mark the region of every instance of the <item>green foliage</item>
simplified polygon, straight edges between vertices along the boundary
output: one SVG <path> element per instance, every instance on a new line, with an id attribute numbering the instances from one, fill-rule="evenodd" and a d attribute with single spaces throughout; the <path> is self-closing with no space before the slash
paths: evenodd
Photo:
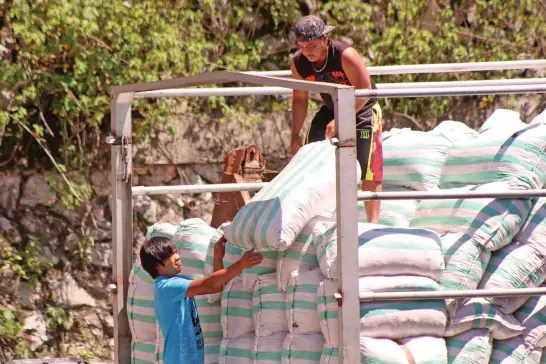
<path id="1" fill-rule="evenodd" d="M 69 179 L 70 186 L 59 174 L 52 173 L 45 176 L 47 182 L 56 192 L 61 202 L 66 208 L 71 210 L 78 206 L 84 204 L 90 200 L 92 196 L 92 186 L 87 182 L 83 176 L 73 173 L 69 176 L 73 177 Z M 62 172 L 66 172 L 64 165 L 60 165 Z"/>
<path id="2" fill-rule="evenodd" d="M 30 354 L 25 348 L 21 339 L 21 334 L 22 328 L 16 311 L 6 306 L 0 306 L 0 353 L 5 357 L 21 358 L 26 357 Z M 4 349 L 10 349 L 13 348 L 14 350 L 8 352 L 4 352 Z"/>
<path id="3" fill-rule="evenodd" d="M 90 264 L 92 260 L 92 249 L 94 246 L 94 239 L 92 236 L 88 235 L 84 235 L 78 242 L 77 257 L 85 264 Z"/>
<path id="4" fill-rule="evenodd" d="M 58 331 L 63 332 L 70 330 L 72 328 L 73 322 L 72 318 L 69 311 L 61 307 L 47 306 L 46 311 L 46 325 L 47 329 L 54 331 Z"/>
<path id="5" fill-rule="evenodd" d="M 36 1 L 14 0 L 0 3 L 0 26 L 5 37 L 0 42 L 10 52 L 0 57 L 0 88 L 7 89 L 7 109 L 0 111 L 1 150 L 13 163 L 25 157 L 31 163 L 42 165 L 55 161 L 67 171 L 81 171 L 85 177 L 89 166 L 97 160 L 101 141 L 109 126 L 109 94 L 112 86 L 222 70 L 256 70 L 268 68 L 287 69 L 290 55 L 296 48 L 290 33 L 294 22 L 309 5 L 303 1 L 278 0 L 188 1 L 166 0 L 135 0 L 130 2 L 93 0 L 52 0 Z M 312 11 L 338 27 L 331 35 L 351 39 L 354 47 L 370 59 L 369 65 L 384 65 L 529 59 L 546 57 L 543 42 L 546 32 L 543 22 L 545 11 L 540 1 L 464 0 L 394 0 L 390 1 L 328 0 L 318 3 Z M 259 122 L 261 113 L 279 110 L 279 104 L 289 109 L 289 104 L 275 97 L 247 98 L 188 98 L 183 109 L 204 123 L 238 122 L 244 129 Z M 164 99 L 150 101 L 138 99 L 133 104 L 133 134 L 136 141 L 149 135 L 154 126 L 167 121 L 178 102 Z M 391 99 L 385 109 L 423 118 L 436 118 L 454 109 L 457 98 Z M 414 75 L 374 77 L 376 82 L 426 81 L 513 76 L 519 72 L 481 73 L 450 75 Z M 63 200 L 68 206 L 82 203 L 77 191 L 68 189 Z M 493 98 L 473 98 L 484 108 Z M 42 151 L 49 151 L 51 156 L 44 160 Z M 58 180 L 57 189 L 68 182 Z M 59 176 L 64 173 L 57 167 Z"/>
<path id="6" fill-rule="evenodd" d="M 36 237 L 32 235 L 28 235 L 28 241 L 23 251 L 17 251 L 11 247 L 5 248 L 1 255 L 2 259 L 2 263 L 0 263 L 0 267 L 8 267 L 16 274 L 33 285 L 35 287 L 43 274 L 52 268 L 52 263 L 45 263 L 40 260 L 38 248 L 40 243 Z"/>

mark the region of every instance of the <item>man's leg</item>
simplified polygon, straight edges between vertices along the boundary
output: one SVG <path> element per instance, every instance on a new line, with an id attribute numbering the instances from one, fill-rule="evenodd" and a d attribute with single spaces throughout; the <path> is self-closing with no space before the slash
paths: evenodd
<path id="1" fill-rule="evenodd" d="M 377 102 L 373 108 L 373 116 L 371 121 L 369 117 L 357 114 L 357 158 L 360 164 L 362 172 L 362 190 L 372 192 L 382 192 L 383 168 L 382 138 L 381 134 L 382 128 L 382 119 L 381 110 Z M 367 221 L 370 223 L 379 224 L 379 218 L 381 201 L 377 200 L 365 201 L 365 206 Z"/>
<path id="2" fill-rule="evenodd" d="M 325 134 L 326 128 L 329 122 L 334 119 L 334 115 L 332 111 L 327 108 L 326 106 L 322 106 L 320 110 L 317 112 L 308 128 L 308 130 L 303 144 L 308 144 L 314 142 L 321 141 L 325 140 Z"/>

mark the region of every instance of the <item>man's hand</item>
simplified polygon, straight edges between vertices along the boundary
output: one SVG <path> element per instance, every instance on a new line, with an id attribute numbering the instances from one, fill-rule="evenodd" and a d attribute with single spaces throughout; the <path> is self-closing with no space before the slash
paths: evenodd
<path id="1" fill-rule="evenodd" d="M 214 247 L 214 260 L 218 260 L 222 261 L 225 255 L 225 245 L 227 240 L 223 235 L 216 243 Z"/>
<path id="2" fill-rule="evenodd" d="M 258 253 L 254 253 L 254 248 L 253 248 L 245 253 L 239 261 L 244 270 L 245 269 L 250 268 L 260 263 L 261 263 L 262 259 L 263 259 L 262 255 Z"/>
<path id="3" fill-rule="evenodd" d="M 292 155 L 296 155 L 296 154 L 298 151 L 303 145 L 301 137 L 298 135 L 294 136 L 292 136 L 291 141 L 291 151 Z"/>
<path id="4" fill-rule="evenodd" d="M 335 129 L 336 123 L 335 119 L 331 121 L 327 125 L 325 133 L 326 138 L 333 138 L 335 135 Z"/>

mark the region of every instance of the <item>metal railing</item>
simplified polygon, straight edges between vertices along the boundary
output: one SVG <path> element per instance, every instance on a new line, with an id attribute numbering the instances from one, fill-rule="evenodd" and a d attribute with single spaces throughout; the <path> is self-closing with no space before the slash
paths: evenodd
<path id="1" fill-rule="evenodd" d="M 355 167 L 356 159 L 354 147 L 348 148 L 344 146 L 354 146 L 354 105 L 356 96 L 397 97 L 418 97 L 468 95 L 491 93 L 517 93 L 546 92 L 546 85 L 540 81 L 526 84 L 509 83 L 481 86 L 469 84 L 452 87 L 432 85 L 391 89 L 365 90 L 355 91 L 353 87 L 347 86 L 280 78 L 284 72 L 217 72 L 183 78 L 114 87 L 112 91 L 111 114 L 111 127 L 113 135 L 108 139 L 112 152 L 112 205 L 113 271 L 116 288 L 114 292 L 114 339 L 116 363 L 128 364 L 131 360 L 131 340 L 126 307 L 129 272 L 132 266 L 133 223 L 132 196 L 148 194 L 218 192 L 239 191 L 244 189 L 256 191 L 264 187 L 264 183 L 228 185 L 190 186 L 132 187 L 132 136 L 131 103 L 137 97 L 156 97 L 169 96 L 163 90 L 200 85 L 239 82 L 269 86 L 269 88 L 261 88 L 262 92 L 280 92 L 279 88 L 331 94 L 334 100 L 337 138 L 336 159 L 337 186 L 336 190 L 338 254 L 338 262 L 341 271 L 338 283 L 343 296 L 339 319 L 339 343 L 340 363 L 359 363 L 360 314 L 359 310 L 360 300 L 393 300 L 459 297 L 518 296 L 546 294 L 544 289 L 509 291 L 485 290 L 423 292 L 378 292 L 360 293 L 358 287 L 358 265 L 357 200 L 377 199 L 474 198 L 516 198 L 545 196 L 544 190 L 492 192 L 472 191 L 450 194 L 445 192 L 384 192 L 378 193 L 358 192 Z M 459 72 L 534 68 L 546 68 L 546 60 L 529 61 L 378 67 L 372 74 Z"/>

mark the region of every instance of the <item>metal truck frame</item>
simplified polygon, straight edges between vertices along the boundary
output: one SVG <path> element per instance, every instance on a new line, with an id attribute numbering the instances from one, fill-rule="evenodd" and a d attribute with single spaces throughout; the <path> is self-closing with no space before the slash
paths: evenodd
<path id="1" fill-rule="evenodd" d="M 546 196 L 546 190 L 508 191 L 494 193 L 472 192 L 461 194 L 442 192 L 390 192 L 374 193 L 357 191 L 356 175 L 355 134 L 354 130 L 355 116 L 354 112 L 355 96 L 384 98 L 502 94 L 546 93 L 546 78 L 532 79 L 388 84 L 378 85 L 378 90 L 356 90 L 350 86 L 305 81 L 287 78 L 289 71 L 256 72 L 233 72 L 223 71 L 166 80 L 113 87 L 111 95 L 111 135 L 106 140 L 111 146 L 113 269 L 114 328 L 115 362 L 121 364 L 131 363 L 131 337 L 127 314 L 127 301 L 128 279 L 133 263 L 133 219 L 132 196 L 146 194 L 221 192 L 246 190 L 255 191 L 263 187 L 266 183 L 228 184 L 198 186 L 132 187 L 132 131 L 131 104 L 133 99 L 150 97 L 231 95 L 236 96 L 255 95 L 290 94 L 294 89 L 317 93 L 331 93 L 334 102 L 336 123 L 336 137 L 331 141 L 336 147 L 337 192 L 338 257 L 342 275 L 338 281 L 340 295 L 343 299 L 339 309 L 339 325 L 340 341 L 339 352 L 340 364 L 354 364 L 360 362 L 359 341 L 359 305 L 361 301 L 426 299 L 430 298 L 546 295 L 546 289 L 448 291 L 434 292 L 371 293 L 359 297 L 358 274 L 357 200 L 416 199 L 432 198 L 439 199 L 462 198 L 514 198 Z M 369 67 L 370 74 L 435 73 L 501 70 L 512 69 L 546 68 L 546 60 L 520 61 Z M 191 86 L 228 83 L 229 82 L 247 83 L 266 87 L 219 88 L 212 89 L 185 88 Z"/>

